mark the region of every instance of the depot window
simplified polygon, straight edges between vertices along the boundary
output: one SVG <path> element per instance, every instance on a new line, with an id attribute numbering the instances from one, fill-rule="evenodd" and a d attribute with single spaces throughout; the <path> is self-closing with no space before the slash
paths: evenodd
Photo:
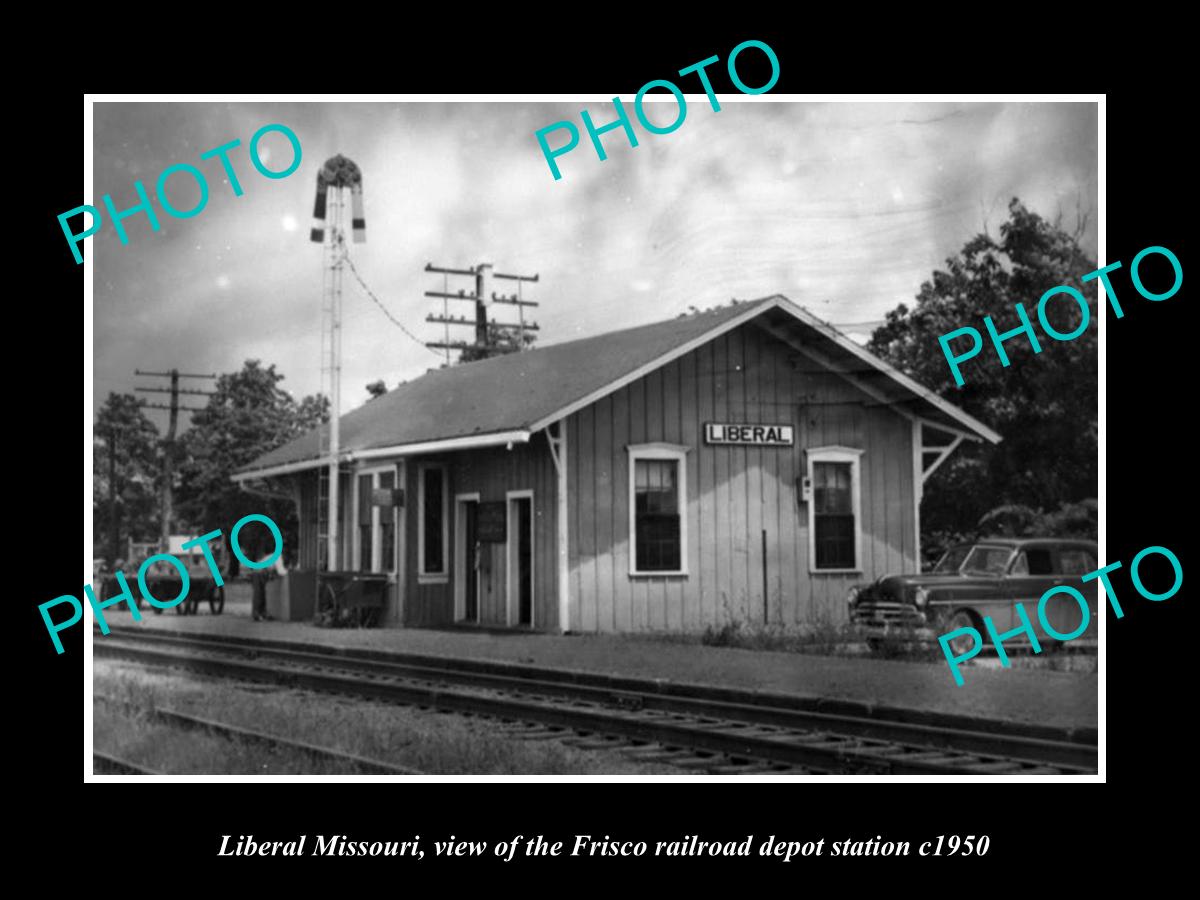
<path id="1" fill-rule="evenodd" d="M 357 513 L 355 538 L 357 570 L 364 572 L 377 572 L 394 573 L 396 569 L 396 508 L 391 505 L 376 505 L 374 492 L 379 489 L 386 489 L 390 491 L 396 487 L 397 481 L 394 466 L 360 472 L 357 477 L 356 504 Z"/>
<path id="2" fill-rule="evenodd" d="M 418 533 L 419 581 L 448 581 L 448 526 L 449 520 L 446 466 L 431 464 L 422 464 L 418 470 Z"/>
<path id="3" fill-rule="evenodd" d="M 863 450 L 843 447 L 812 448 L 808 453 L 808 475 L 811 486 L 811 497 L 809 501 L 810 572 L 857 572 L 861 570 L 861 511 L 860 460 Z"/>
<path id="4" fill-rule="evenodd" d="M 630 571 L 632 575 L 687 575 L 686 480 L 686 447 L 666 444 L 629 445 Z"/>

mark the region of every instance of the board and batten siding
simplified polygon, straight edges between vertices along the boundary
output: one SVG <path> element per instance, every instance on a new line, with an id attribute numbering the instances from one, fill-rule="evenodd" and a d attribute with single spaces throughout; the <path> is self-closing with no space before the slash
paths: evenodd
<path id="1" fill-rule="evenodd" d="M 403 622 L 409 625 L 440 625 L 454 623 L 454 580 L 458 573 L 456 538 L 457 495 L 478 493 L 480 502 L 505 502 L 508 491 L 533 490 L 533 582 L 534 586 L 533 627 L 537 631 L 558 629 L 556 517 L 556 474 L 545 435 L 539 432 L 528 444 L 514 444 L 511 450 L 498 447 L 427 457 L 409 457 L 406 488 L 407 544 L 407 579 Z M 447 465 L 449 505 L 449 543 L 447 554 L 451 576 L 448 582 L 420 584 L 418 562 L 418 474 L 421 463 L 441 463 Z M 484 544 L 480 593 L 480 624 L 484 626 L 505 626 L 507 622 L 507 543 Z"/>
<path id="2" fill-rule="evenodd" d="M 846 621 L 845 595 L 850 585 L 890 572 L 917 572 L 911 422 L 876 402 L 845 379 L 750 323 L 719 337 L 568 417 L 569 583 L 572 631 L 694 631 L 731 622 L 816 626 Z M 687 446 L 687 576 L 630 576 L 628 445 L 661 442 Z M 805 449 L 836 445 L 861 449 L 861 573 L 815 574 L 809 571 L 808 510 L 797 498 L 798 481 L 806 472 Z M 794 447 L 710 446 L 702 442 L 705 422 L 795 425 Z M 764 532 L 767 593 L 763 592 Z"/>
<path id="3" fill-rule="evenodd" d="M 297 559 L 299 568 L 316 570 L 318 560 L 318 475 L 315 470 L 291 476 L 296 482 L 299 498 L 297 509 L 299 524 L 299 544 Z M 353 568 L 353 536 L 356 525 L 353 519 L 353 499 L 354 475 L 344 468 L 340 477 L 340 486 L 343 514 L 339 531 L 342 561 L 339 568 Z"/>
<path id="4" fill-rule="evenodd" d="M 395 590 L 388 588 L 386 622 L 390 624 L 421 625 L 449 625 L 455 621 L 454 597 L 456 514 L 455 494 L 479 493 L 481 502 L 505 502 L 508 491 L 533 490 L 534 573 L 534 629 L 554 631 L 558 629 L 556 473 L 544 433 L 538 433 L 528 445 L 517 444 L 510 450 L 500 447 L 426 457 L 408 457 L 405 469 L 405 505 L 397 513 L 404 517 L 403 546 L 405 579 L 402 614 Z M 445 550 L 451 576 L 443 583 L 421 583 L 418 564 L 419 472 L 423 462 L 446 465 L 450 545 Z M 484 564 L 491 578 L 484 577 L 480 597 L 481 625 L 505 626 L 507 619 L 507 543 L 484 544 L 488 558 Z M 317 473 L 309 472 L 297 476 L 299 533 L 298 564 L 302 570 L 317 570 Z M 353 520 L 353 493 L 357 472 L 343 472 L 341 485 L 345 502 L 341 531 L 342 569 L 355 570 L 359 566 L 352 553 L 355 524 Z M 399 458 L 366 462 L 366 469 L 399 464 Z"/>
<path id="5" fill-rule="evenodd" d="M 318 507 L 319 477 L 316 470 L 293 475 L 293 490 L 297 493 L 298 541 L 296 568 L 316 573 L 320 556 L 318 534 Z M 341 571 L 356 571 L 359 562 L 354 555 L 354 541 L 357 524 L 354 518 L 354 492 L 357 488 L 357 472 L 344 466 L 340 478 L 340 503 L 343 512 L 339 528 L 340 559 L 335 568 Z M 384 623 L 399 624 L 396 584 L 389 584 L 385 592 L 385 608 Z M 396 459 L 371 464 L 372 469 L 384 465 L 396 466 Z"/>

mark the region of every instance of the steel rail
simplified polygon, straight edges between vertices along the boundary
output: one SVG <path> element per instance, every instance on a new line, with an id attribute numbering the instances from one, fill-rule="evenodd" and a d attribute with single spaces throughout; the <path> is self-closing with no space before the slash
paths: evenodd
<path id="1" fill-rule="evenodd" d="M 1081 754 L 1081 758 L 1096 757 L 1097 731 L 1094 727 L 1059 727 L 1033 723 L 1022 723 L 913 708 L 895 707 L 858 701 L 633 677 L 498 661 L 426 655 L 237 636 L 157 629 L 146 626 L 112 625 L 112 632 L 146 640 L 171 641 L 189 645 L 210 644 L 244 648 L 243 652 L 258 655 L 270 651 L 307 654 L 343 662 L 370 661 L 391 666 L 410 666 L 440 671 L 446 681 L 462 675 L 467 683 L 475 683 L 480 675 L 499 676 L 517 687 L 524 682 L 548 682 L 562 686 L 599 688 L 613 695 L 633 694 L 655 703 L 660 698 L 730 703 L 739 706 L 764 707 L 796 713 L 807 712 L 880 723 L 928 726 L 958 735 L 973 732 L 995 739 L 1048 741 L 1052 744 L 1074 745 L 1064 752 Z"/>
<path id="2" fill-rule="evenodd" d="M 1091 766 L 1029 754 L 1033 750 L 1086 753 L 1087 746 L 1020 739 L 1025 753 L 1019 756 L 996 752 L 996 733 L 968 733 L 958 736 L 965 742 L 988 741 L 984 750 L 930 744 L 931 736 L 948 742 L 950 730 L 868 720 L 855 722 L 847 717 L 743 705 L 636 694 L 618 697 L 611 691 L 598 692 L 581 685 L 429 669 L 407 665 L 226 642 L 155 633 L 153 637 L 114 635 L 93 645 L 103 655 L 125 655 L 160 664 L 182 666 L 210 674 L 355 695 L 538 724 L 570 731 L 616 735 L 634 740 L 820 770 L 920 774 L 954 772 L 972 774 L 1086 774 Z M 849 728 L 904 731 L 905 737 L 847 733 Z M 456 681 L 485 694 L 448 689 L 445 683 Z M 173 648 L 223 656 L 169 652 Z M 167 648 L 151 648 L 147 643 L 167 644 Z M 666 703 L 669 708 L 655 708 L 656 701 Z M 255 660 L 240 659 L 252 651 Z"/>
<path id="3" fill-rule="evenodd" d="M 436 680 L 498 690 L 562 697 L 608 705 L 723 718 L 801 730 L 821 730 L 850 736 L 1011 758 L 1085 771 L 1096 769 L 1097 749 L 1094 743 L 1065 739 L 1065 731 L 1057 738 L 999 731 L 1005 723 L 877 707 L 868 715 L 854 705 L 832 703 L 821 709 L 775 705 L 772 701 L 787 700 L 776 695 L 592 675 L 579 672 L 481 663 L 477 661 L 429 657 L 392 656 L 373 653 L 329 653 L 323 648 L 241 638 L 230 640 L 215 636 L 156 630 L 122 629 L 120 633 L 143 640 L 187 647 L 210 647 L 225 653 L 274 658 L 303 665 L 332 666 L 383 676 Z M 1042 727 L 1035 735 L 1055 734 L 1054 730 Z"/>
<path id="4" fill-rule="evenodd" d="M 93 774 L 154 775 L 161 775 L 162 773 L 140 766 L 115 756 L 99 751 L 93 750 Z M 96 772 L 98 765 L 111 770 L 110 774 Z"/>

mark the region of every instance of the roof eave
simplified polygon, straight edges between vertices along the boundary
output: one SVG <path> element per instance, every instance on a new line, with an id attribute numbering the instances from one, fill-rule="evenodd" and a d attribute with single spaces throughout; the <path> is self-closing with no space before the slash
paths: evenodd
<path id="1" fill-rule="evenodd" d="M 339 454 L 339 462 L 347 462 L 455 451 L 521 443 L 528 443 L 533 432 L 529 429 L 514 430 L 431 441 L 349 451 Z M 329 464 L 329 459 L 311 458 L 309 459 L 235 473 L 230 479 L 236 483 L 281 476 L 318 468 Z"/>

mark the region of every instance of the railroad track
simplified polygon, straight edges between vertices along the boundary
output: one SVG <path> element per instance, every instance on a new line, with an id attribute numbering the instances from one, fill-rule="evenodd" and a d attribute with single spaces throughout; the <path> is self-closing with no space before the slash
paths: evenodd
<path id="1" fill-rule="evenodd" d="M 110 705 L 119 706 L 167 725 L 181 728 L 204 731 L 226 739 L 259 745 L 271 751 L 288 750 L 322 762 L 343 764 L 367 773 L 398 775 L 417 775 L 426 774 L 419 770 L 400 766 L 332 749 L 210 719 L 198 717 L 162 707 L 149 707 L 96 693 L 94 700 Z M 135 771 L 127 774 L 143 774 Z"/>
<path id="2" fill-rule="evenodd" d="M 743 772 L 902 774 L 1089 774 L 1096 771 L 1097 748 L 1090 734 L 914 711 L 871 709 L 853 703 L 821 702 L 785 696 L 438 657 L 400 656 L 272 641 L 115 627 L 109 636 L 94 642 L 94 652 L 215 675 L 394 702 L 503 721 L 503 730 L 518 738 L 560 740 L 586 749 L 611 748 L 689 770 L 719 773 Z"/>
<path id="3" fill-rule="evenodd" d="M 162 773 L 140 766 L 118 757 L 99 751 L 93 750 L 93 774 L 149 775 L 158 775 Z"/>

